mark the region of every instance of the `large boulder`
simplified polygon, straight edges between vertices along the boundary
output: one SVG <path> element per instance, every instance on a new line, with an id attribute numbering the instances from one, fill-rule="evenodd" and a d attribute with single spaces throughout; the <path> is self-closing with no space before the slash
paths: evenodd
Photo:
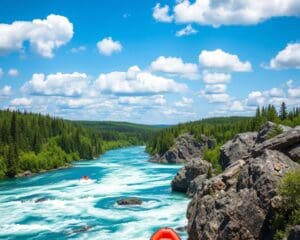
<path id="1" fill-rule="evenodd" d="M 251 153 L 254 157 L 257 156 L 261 155 L 264 151 L 266 149 L 277 150 L 284 153 L 288 154 L 293 160 L 297 161 L 299 160 L 299 156 L 300 132 L 300 128 L 296 127 L 280 134 L 275 137 L 265 141 L 262 143 L 255 146 Z"/>
<path id="2" fill-rule="evenodd" d="M 281 179 L 288 171 L 298 168 L 300 165 L 293 161 L 286 155 L 278 151 L 265 149 L 259 157 L 237 160 L 227 167 L 223 173 L 216 176 L 203 182 L 202 186 L 199 186 L 190 203 L 187 210 L 189 240 L 220 239 L 226 240 L 239 239 L 269 239 L 270 234 L 266 223 L 270 222 L 270 212 L 272 208 L 271 204 L 276 196 L 278 185 Z"/>
<path id="3" fill-rule="evenodd" d="M 172 190 L 181 192 L 188 193 L 188 195 L 193 195 L 193 194 L 196 189 L 196 185 L 201 183 L 200 182 L 202 178 L 202 180 L 206 179 L 207 173 L 212 169 L 212 165 L 206 161 L 199 159 L 193 159 L 189 162 L 182 168 L 179 171 L 173 179 L 171 183 Z M 194 180 L 197 178 L 199 179 L 195 181 Z M 191 182 L 192 186 L 190 188 Z"/>
<path id="4" fill-rule="evenodd" d="M 255 143 L 256 138 L 257 136 L 257 132 L 247 132 L 245 133 L 237 134 L 233 139 L 226 142 L 221 148 L 221 155 L 220 160 L 223 170 L 234 162 L 240 159 L 242 159 L 248 156 Z"/>
<path id="5" fill-rule="evenodd" d="M 283 125 L 278 125 L 272 122 L 268 121 L 260 128 L 260 129 L 257 135 L 256 142 L 257 143 L 261 143 L 268 139 L 268 135 L 277 127 L 275 126 L 279 126 L 282 131 L 285 132 L 291 129 L 290 127 Z"/>
<path id="6" fill-rule="evenodd" d="M 117 200 L 117 204 L 120 205 L 140 205 L 142 204 L 142 200 L 138 198 L 134 197 L 128 197 L 130 198 L 125 198 Z"/>
<path id="7" fill-rule="evenodd" d="M 179 164 L 186 163 L 195 158 L 200 158 L 203 154 L 203 152 L 206 147 L 213 146 L 213 145 L 212 141 L 207 138 L 203 136 L 203 138 L 201 141 L 197 141 L 192 134 L 183 134 L 178 137 L 175 140 L 173 145 L 167 152 L 162 155 L 158 155 L 158 154 L 155 155 L 149 160 L 150 162 L 167 163 Z"/>

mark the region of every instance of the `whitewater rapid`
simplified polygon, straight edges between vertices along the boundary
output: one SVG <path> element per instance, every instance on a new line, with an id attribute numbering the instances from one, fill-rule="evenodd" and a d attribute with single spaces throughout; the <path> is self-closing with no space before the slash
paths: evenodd
<path id="1" fill-rule="evenodd" d="M 161 227 L 182 227 L 187 224 L 185 216 L 188 200 L 184 195 L 171 192 L 170 185 L 171 180 L 181 166 L 175 165 L 164 165 L 147 162 L 149 157 L 144 147 L 131 147 L 110 151 L 95 160 L 78 162 L 71 168 L 40 174 L 32 177 L 0 182 L 0 239 L 70 239 L 133 240 L 147 240 L 155 230 Z M 137 197 L 143 199 L 143 204 L 139 206 L 118 206 L 115 201 L 125 197 Z M 79 179 L 84 175 L 90 176 L 90 180 L 86 181 Z M 185 233 L 181 233 L 182 239 L 186 239 Z M 39 199 L 43 201 L 35 202 Z"/>

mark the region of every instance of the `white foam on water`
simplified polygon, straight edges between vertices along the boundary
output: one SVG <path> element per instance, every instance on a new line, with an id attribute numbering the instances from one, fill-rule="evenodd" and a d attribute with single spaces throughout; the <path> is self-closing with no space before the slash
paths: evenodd
<path id="1" fill-rule="evenodd" d="M 92 167 L 104 169 L 106 174 L 93 175 L 92 179 L 87 180 L 77 179 L 65 180 L 61 172 L 61 180 L 54 183 L 37 186 L 4 190 L 0 194 L 0 236 L 12 236 L 16 234 L 23 234 L 39 232 L 53 232 L 57 233 L 72 232 L 73 228 L 77 229 L 81 226 L 92 226 L 87 232 L 72 233 L 72 239 L 116 239 L 120 240 L 137 239 L 149 239 L 154 229 L 165 226 L 174 227 L 181 227 L 186 225 L 185 213 L 188 199 L 177 195 L 171 195 L 171 192 L 162 194 L 148 190 L 163 187 L 170 187 L 170 183 L 174 173 L 163 173 L 159 170 L 171 169 L 175 171 L 182 166 L 153 164 L 147 162 L 147 156 L 141 157 L 143 148 L 120 149 L 120 157 L 116 150 L 97 160 L 77 163 L 76 168 Z M 142 206 L 119 206 L 114 201 L 123 196 L 133 196 L 142 198 L 143 202 Z M 39 217 L 39 220 L 26 223 L 26 219 L 32 217 Z M 40 174 L 37 179 L 42 179 L 44 175 Z M 10 202 L 11 196 L 14 196 L 15 200 Z M 44 197 L 44 201 L 34 202 Z M 106 202 L 103 206 L 98 202 Z M 72 171 L 71 168 L 64 171 Z M 9 197 L 5 196 L 9 193 Z"/>

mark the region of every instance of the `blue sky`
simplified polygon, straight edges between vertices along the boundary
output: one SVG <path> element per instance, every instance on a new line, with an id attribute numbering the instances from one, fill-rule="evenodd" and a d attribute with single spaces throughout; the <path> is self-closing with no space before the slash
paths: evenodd
<path id="1" fill-rule="evenodd" d="M 291 107 L 300 105 L 300 3 L 296 0 L 281 0 L 262 3 L 258 1 L 227 0 L 167 1 L 112 0 L 108 1 L 80 1 L 2 0 L 0 11 L 0 107 L 46 113 L 70 119 L 130 121 L 144 123 L 176 123 L 214 116 L 251 115 L 257 106 L 271 103 L 277 105 L 284 101 Z"/>

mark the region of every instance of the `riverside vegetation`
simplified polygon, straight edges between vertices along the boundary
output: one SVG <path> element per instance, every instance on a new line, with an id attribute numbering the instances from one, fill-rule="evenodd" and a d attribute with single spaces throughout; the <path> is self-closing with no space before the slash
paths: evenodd
<path id="1" fill-rule="evenodd" d="M 158 129 L 155 127 L 148 126 L 141 131 L 142 125 L 138 125 L 126 123 L 114 123 L 110 128 L 106 128 L 107 122 L 74 122 L 53 117 L 38 114 L 5 110 L 1 110 L 0 115 L 0 178 L 13 177 L 19 174 L 30 171 L 32 173 L 68 166 L 72 161 L 82 159 L 91 159 L 103 153 L 109 149 L 133 145 L 141 145 Z"/>

